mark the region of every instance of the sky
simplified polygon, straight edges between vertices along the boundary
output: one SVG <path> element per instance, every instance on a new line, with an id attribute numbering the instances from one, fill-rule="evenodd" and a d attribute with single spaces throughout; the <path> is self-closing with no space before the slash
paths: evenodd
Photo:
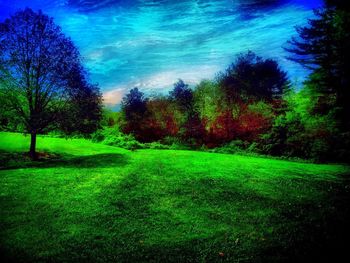
<path id="1" fill-rule="evenodd" d="M 90 81 L 99 85 L 107 105 L 118 105 L 125 93 L 135 86 L 147 94 L 167 93 L 174 83 L 180 78 L 192 86 L 204 79 L 210 79 L 223 70 L 232 62 L 237 54 L 251 50 L 261 57 L 276 59 L 294 82 L 301 82 L 308 73 L 299 65 L 286 59 L 287 53 L 282 48 L 295 32 L 295 25 L 305 25 L 308 18 L 312 18 L 312 9 L 322 6 L 322 0 L 214 0 L 210 1 L 200 0 L 5 0 L 0 0 L 0 22 L 17 10 L 26 7 L 36 10 L 40 9 L 54 18 L 55 22 L 62 27 L 64 33 L 71 38 L 81 52 L 84 64 L 90 74 Z"/>

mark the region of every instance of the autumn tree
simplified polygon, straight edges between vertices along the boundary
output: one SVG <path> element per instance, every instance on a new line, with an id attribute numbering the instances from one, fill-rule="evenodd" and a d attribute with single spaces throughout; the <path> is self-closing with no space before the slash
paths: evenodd
<path id="1" fill-rule="evenodd" d="M 101 95 L 97 87 L 88 83 L 85 73 L 81 64 L 81 58 L 79 52 L 70 39 L 64 35 L 60 27 L 54 23 L 53 19 L 39 11 L 35 12 L 27 8 L 17 12 L 0 24 L 0 92 L 7 101 L 8 108 L 16 114 L 23 125 L 26 133 L 31 134 L 30 153 L 31 158 L 36 158 L 36 135 L 54 129 L 62 129 L 70 134 L 73 130 L 91 132 L 96 129 L 100 118 L 101 102 Z"/>

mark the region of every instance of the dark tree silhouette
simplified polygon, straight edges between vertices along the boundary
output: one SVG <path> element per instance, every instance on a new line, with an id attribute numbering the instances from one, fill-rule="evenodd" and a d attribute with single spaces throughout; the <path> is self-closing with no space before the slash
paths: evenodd
<path id="1" fill-rule="evenodd" d="M 86 74 L 81 65 L 75 65 L 70 72 L 68 80 L 68 85 L 69 89 L 67 90 L 69 97 L 67 105 L 62 111 L 60 127 L 67 134 L 74 132 L 78 132 L 84 135 L 90 134 L 100 128 L 100 122 L 102 118 L 102 96 L 97 85 L 90 84 L 86 79 Z"/>
<path id="2" fill-rule="evenodd" d="M 242 99 L 246 101 L 252 98 L 268 100 L 269 101 L 275 98 L 280 98 L 286 88 L 288 88 L 289 84 L 286 72 L 281 70 L 277 62 L 271 59 L 267 59 L 265 60 L 260 57 L 255 55 L 253 52 L 249 51 L 248 53 L 238 55 L 236 61 L 230 65 L 226 71 L 219 77 L 219 81 L 224 91 L 228 104 L 231 104 L 238 100 Z"/>
<path id="3" fill-rule="evenodd" d="M 142 138 L 142 122 L 146 119 L 147 115 L 147 100 L 144 95 L 144 93 L 140 92 L 136 86 L 135 88 L 131 89 L 129 93 L 122 99 L 122 110 L 125 116 L 127 123 L 126 127 L 124 127 L 124 131 L 128 133 L 133 133 L 137 138 L 141 136 Z"/>
<path id="4" fill-rule="evenodd" d="M 185 84 L 183 80 L 179 79 L 174 85 L 174 87 L 172 91 L 170 91 L 169 95 L 171 100 L 175 102 L 179 107 L 181 111 L 185 112 L 189 112 L 193 110 L 193 102 L 194 104 L 193 94 L 192 90 L 189 88 L 188 84 Z"/>
<path id="5" fill-rule="evenodd" d="M 335 7 L 340 9 L 349 11 L 350 9 L 350 8 L 349 4 L 347 0 L 325 0 L 326 5 L 329 7 Z"/>
<path id="6" fill-rule="evenodd" d="M 189 88 L 188 84 L 185 84 L 183 80 L 179 79 L 174 85 L 173 91 L 170 91 L 169 96 L 171 101 L 175 102 L 178 107 L 184 116 L 184 121 L 182 125 L 184 131 L 182 134 L 183 139 L 187 140 L 191 138 L 198 144 L 202 143 L 203 139 L 205 136 L 205 128 L 201 120 L 198 112 L 194 104 L 194 97 L 192 89 Z"/>
<path id="7" fill-rule="evenodd" d="M 36 12 L 28 8 L 17 12 L 0 24 L 0 91 L 7 100 L 11 108 L 16 114 L 24 125 L 26 132 L 31 134 L 30 154 L 32 158 L 36 158 L 36 138 L 37 134 L 53 129 L 65 127 L 65 131 L 84 130 L 89 133 L 97 127 L 90 122 L 98 122 L 100 117 L 101 101 L 101 96 L 96 86 L 88 84 L 81 66 L 80 54 L 70 39 L 64 36 L 60 27 L 54 24 L 53 19 L 44 14 L 40 11 Z M 85 124 L 90 127 L 85 129 Z M 74 123 L 75 125 L 68 125 Z"/>

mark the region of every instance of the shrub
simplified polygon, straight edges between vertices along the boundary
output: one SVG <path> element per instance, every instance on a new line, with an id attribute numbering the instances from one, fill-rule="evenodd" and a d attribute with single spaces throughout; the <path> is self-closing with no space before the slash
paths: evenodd
<path id="1" fill-rule="evenodd" d="M 161 141 L 162 144 L 169 146 L 169 149 L 176 150 L 187 150 L 191 148 L 190 146 L 185 143 L 180 139 L 176 137 L 166 136 L 168 137 L 163 138 Z"/>
<path id="2" fill-rule="evenodd" d="M 144 146 L 145 148 L 154 149 L 170 149 L 170 147 L 171 146 L 162 144 L 159 142 L 153 142 L 149 143 L 145 143 Z"/>
<path id="3" fill-rule="evenodd" d="M 249 145 L 249 143 L 244 141 L 238 140 L 234 140 L 220 147 L 215 148 L 211 150 L 211 152 L 222 153 L 231 153 L 229 154 L 245 152 Z"/>
<path id="4" fill-rule="evenodd" d="M 121 132 L 117 129 L 112 127 L 113 128 L 106 128 L 98 131 L 94 133 L 92 137 L 92 141 L 102 143 L 108 145 L 119 147 L 127 149 L 139 149 L 144 148 L 144 145 L 139 142 L 131 135 L 127 135 Z"/>

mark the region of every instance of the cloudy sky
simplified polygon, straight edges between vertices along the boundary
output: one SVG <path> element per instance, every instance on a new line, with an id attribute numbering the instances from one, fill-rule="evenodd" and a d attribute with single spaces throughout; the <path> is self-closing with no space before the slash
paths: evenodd
<path id="1" fill-rule="evenodd" d="M 199 0 L 35 0 L 0 0 L 0 20 L 3 20 L 19 8 L 30 7 L 35 10 L 40 9 L 54 18 L 66 34 L 71 37 L 80 50 L 90 74 L 91 81 L 100 85 L 106 103 L 113 105 L 119 103 L 123 95 L 131 88 L 135 86 L 148 93 L 167 92 L 174 82 L 180 78 L 193 86 L 202 79 L 212 78 L 216 73 L 226 68 L 238 53 L 251 50 L 263 57 L 277 59 L 281 65 L 288 73 L 292 81 L 302 81 L 306 74 L 304 69 L 285 59 L 286 54 L 282 47 L 295 32 L 294 26 L 306 24 L 306 19 L 312 17 L 312 9 L 321 6 L 321 0 L 302 1 L 298 0 L 216 0 L 209 1 Z"/>

